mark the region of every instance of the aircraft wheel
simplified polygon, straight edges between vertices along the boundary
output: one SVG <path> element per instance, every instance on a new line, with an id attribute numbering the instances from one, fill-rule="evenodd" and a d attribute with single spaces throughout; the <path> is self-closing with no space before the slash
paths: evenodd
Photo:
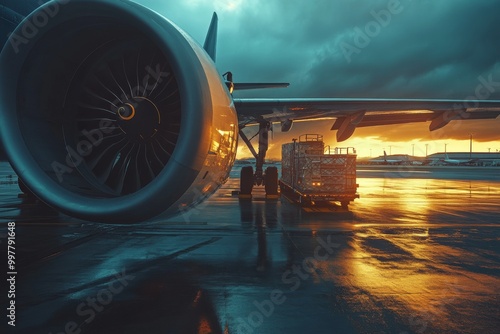
<path id="1" fill-rule="evenodd" d="M 240 194 L 245 195 L 249 195 L 252 193 L 253 185 L 253 178 L 254 174 L 253 171 L 253 167 L 249 166 L 248 166 L 241 168 L 240 181 Z"/>
<path id="2" fill-rule="evenodd" d="M 349 201 L 342 201 L 341 204 L 342 209 L 346 209 L 347 210 L 349 205 Z"/>
<path id="3" fill-rule="evenodd" d="M 277 195 L 278 193 L 278 169 L 275 167 L 267 167 L 265 173 L 265 187 L 266 195 Z"/>

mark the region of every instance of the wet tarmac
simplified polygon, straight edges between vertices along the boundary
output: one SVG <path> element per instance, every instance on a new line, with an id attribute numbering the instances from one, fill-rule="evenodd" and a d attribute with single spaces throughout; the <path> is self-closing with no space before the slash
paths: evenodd
<path id="1" fill-rule="evenodd" d="M 117 226 L 84 222 L 59 215 L 43 205 L 18 198 L 17 180 L 6 163 L 0 163 L 0 210 L 2 261 L 7 262 L 7 223 L 15 222 L 16 241 L 15 328 L 7 325 L 7 291 L 2 291 L 2 326 L 8 333 L 342 333 L 497 333 L 500 326 L 500 182 L 496 180 L 438 179 L 431 177 L 410 179 L 364 171 L 358 180 L 360 197 L 345 211 L 335 206 L 300 209 L 285 199 L 265 200 L 263 192 L 256 192 L 253 201 L 243 201 L 231 195 L 239 186 L 238 171 L 234 170 L 228 183 L 211 198 L 196 209 L 165 221 L 140 226 Z"/>

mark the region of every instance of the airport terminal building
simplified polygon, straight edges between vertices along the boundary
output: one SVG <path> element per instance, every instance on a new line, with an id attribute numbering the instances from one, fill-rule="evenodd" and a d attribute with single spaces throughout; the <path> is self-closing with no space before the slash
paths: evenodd
<path id="1" fill-rule="evenodd" d="M 440 153 L 436 153 L 429 155 L 426 157 L 413 156 L 405 154 L 399 154 L 382 156 L 359 162 L 362 164 L 364 163 L 372 165 L 399 165 L 397 164 L 406 165 L 447 165 L 451 164 L 481 166 L 500 166 L 500 152 L 449 152 L 447 153 L 444 152 Z"/>
<path id="2" fill-rule="evenodd" d="M 481 166 L 500 166 L 500 152 L 451 152 L 447 153 L 437 153 L 429 155 L 426 160 L 429 163 L 437 163 L 446 159 L 450 159 L 464 161 L 471 160 L 470 164 Z"/>

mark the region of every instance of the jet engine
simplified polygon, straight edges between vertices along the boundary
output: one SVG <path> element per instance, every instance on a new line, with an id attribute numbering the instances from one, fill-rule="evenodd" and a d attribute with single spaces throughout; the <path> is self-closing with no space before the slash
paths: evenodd
<path id="1" fill-rule="evenodd" d="M 209 55 L 184 32 L 164 17 L 136 3 L 118 0 L 61 0 L 49 2 L 27 16 L 11 35 L 0 56 L 0 135 L 10 163 L 27 188 L 44 202 L 64 213 L 81 219 L 114 223 L 135 223 L 185 210 L 212 194 L 227 178 L 234 162 L 238 135 L 238 123 L 230 94 Z"/>

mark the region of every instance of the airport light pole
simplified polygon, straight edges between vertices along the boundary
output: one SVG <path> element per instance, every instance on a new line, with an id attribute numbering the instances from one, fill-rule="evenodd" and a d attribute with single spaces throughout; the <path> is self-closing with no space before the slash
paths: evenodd
<path id="1" fill-rule="evenodd" d="M 472 159 L 472 133 L 470 133 L 470 159 Z"/>
<path id="2" fill-rule="evenodd" d="M 445 153 L 447 153 L 447 143 L 443 144 L 445 145 Z"/>
<path id="3" fill-rule="evenodd" d="M 425 144 L 426 148 L 426 158 L 428 155 L 428 144 Z"/>

